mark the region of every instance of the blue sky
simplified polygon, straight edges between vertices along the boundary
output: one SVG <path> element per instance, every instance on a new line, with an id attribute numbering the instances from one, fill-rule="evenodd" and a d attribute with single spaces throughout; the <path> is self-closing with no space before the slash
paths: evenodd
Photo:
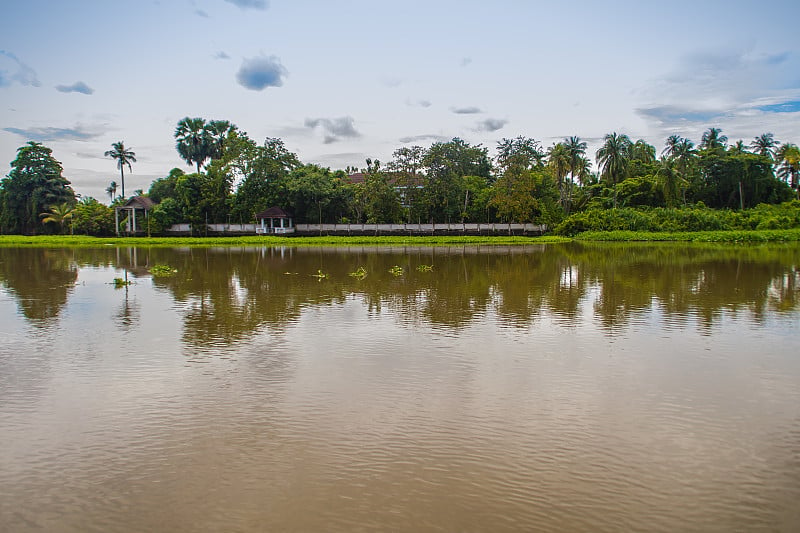
<path id="1" fill-rule="evenodd" d="M 733 141 L 772 131 L 778 140 L 800 143 L 800 2 L 786 1 L 629 2 L 441 1 L 167 0 L 138 2 L 2 0 L 0 23 L 0 161 L 5 176 L 19 146 L 36 139 L 52 148 L 77 192 L 107 201 L 104 188 L 119 176 L 113 161 L 102 156 L 119 139 L 138 155 L 131 174 L 126 174 L 126 192 L 143 188 L 175 166 L 190 170 L 173 149 L 175 123 L 185 116 L 230 120 L 256 140 L 279 136 L 302 160 L 336 168 L 363 166 L 365 157 L 387 161 L 396 148 L 458 137 L 494 149 L 499 139 L 521 135 L 537 138 L 545 147 L 565 136 L 577 135 L 588 141 L 592 155 L 603 135 L 615 131 L 648 140 L 660 150 L 666 137 L 674 132 L 698 141 L 705 128 L 718 126 Z"/>

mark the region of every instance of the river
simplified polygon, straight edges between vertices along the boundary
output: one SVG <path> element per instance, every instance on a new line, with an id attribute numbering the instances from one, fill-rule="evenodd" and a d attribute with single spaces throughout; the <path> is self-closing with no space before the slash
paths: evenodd
<path id="1" fill-rule="evenodd" d="M 569 244 L 506 247 L 196 248 L 0 248 L 0 531 L 177 531 L 800 531 L 800 245 L 730 246 L 656 244 Z M 165 264 L 178 272 L 154 278 L 148 269 Z"/>

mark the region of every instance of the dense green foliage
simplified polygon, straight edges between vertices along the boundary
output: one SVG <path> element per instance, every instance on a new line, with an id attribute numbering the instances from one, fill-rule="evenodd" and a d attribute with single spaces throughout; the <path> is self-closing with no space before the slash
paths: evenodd
<path id="1" fill-rule="evenodd" d="M 62 176 L 62 165 L 52 155 L 52 150 L 36 142 L 30 142 L 18 149 L 18 155 L 11 164 L 12 170 L 0 183 L 0 233 L 17 233 L 28 234 L 46 232 L 45 223 L 40 215 L 49 212 L 51 207 L 63 204 L 72 204 L 75 200 L 75 195 L 68 180 Z"/>
<path id="2" fill-rule="evenodd" d="M 175 134 L 177 152 L 196 172 L 172 169 L 167 176 L 153 181 L 147 195 L 157 204 L 136 226 L 156 236 L 174 223 L 189 223 L 196 229 L 215 223 L 253 223 L 257 214 L 273 206 L 284 208 L 297 223 L 450 223 L 528 222 L 545 224 L 561 235 L 574 235 L 584 231 L 681 231 L 782 229 L 798 227 L 798 203 L 787 203 L 800 193 L 800 151 L 795 144 L 777 142 L 769 132 L 758 136 L 748 145 L 741 140 L 731 144 L 718 128 L 707 129 L 698 145 L 677 135 L 669 136 L 659 159 L 653 145 L 615 132 L 607 135 L 594 155 L 597 171 L 593 172 L 586 142 L 573 135 L 545 149 L 534 139 L 523 137 L 499 140 L 494 157 L 486 147 L 459 139 L 397 149 L 388 163 L 366 158 L 366 168 L 335 170 L 301 162 L 279 139 L 267 138 L 261 145 L 228 121 L 186 117 L 178 122 Z M 71 209 L 75 198 L 49 149 L 35 142 L 24 146 L 0 188 L 0 233 L 74 232 L 97 235 L 114 234 L 113 217 L 93 203 L 76 207 L 69 224 L 52 209 Z M 116 160 L 124 184 L 124 169 L 136 156 L 119 141 L 106 155 Z M 106 189 L 114 205 L 126 202 L 125 196 L 116 197 L 116 181 Z"/>
<path id="3" fill-rule="evenodd" d="M 72 223 L 71 232 L 78 235 L 109 236 L 115 234 L 114 224 L 115 218 L 113 209 L 90 197 L 85 197 L 74 208 L 72 218 Z"/>
<path id="4" fill-rule="evenodd" d="M 555 233 L 561 235 L 575 235 L 589 231 L 615 231 L 620 230 L 646 232 L 673 232 L 723 230 L 766 230 L 800 228 L 800 199 L 778 205 L 762 204 L 753 209 L 739 210 L 714 210 L 701 205 L 687 208 L 655 208 L 647 209 L 621 208 L 609 210 L 593 209 L 574 214 L 564 220 L 553 229 Z"/>

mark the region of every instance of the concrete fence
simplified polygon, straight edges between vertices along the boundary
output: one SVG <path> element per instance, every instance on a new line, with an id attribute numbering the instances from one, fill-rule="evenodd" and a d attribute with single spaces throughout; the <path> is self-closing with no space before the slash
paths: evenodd
<path id="1" fill-rule="evenodd" d="M 449 224 L 298 224 L 291 228 L 275 228 L 276 233 L 308 236 L 315 235 L 417 235 L 421 236 L 428 235 L 542 235 L 546 230 L 546 225 L 526 224 L 481 224 L 451 223 Z M 176 224 L 166 230 L 167 234 L 180 235 L 188 235 L 193 233 L 197 235 L 254 235 L 261 230 L 260 224 L 211 224 L 196 227 L 193 232 L 190 224 Z"/>

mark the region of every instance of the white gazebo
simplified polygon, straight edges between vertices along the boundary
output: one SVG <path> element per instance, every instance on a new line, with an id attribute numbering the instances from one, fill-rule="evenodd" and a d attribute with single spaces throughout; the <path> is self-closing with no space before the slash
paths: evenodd
<path id="1" fill-rule="evenodd" d="M 271 207 L 255 216 L 259 223 L 256 228 L 256 234 L 277 234 L 294 233 L 295 230 L 291 216 L 279 207 Z"/>
<path id="2" fill-rule="evenodd" d="M 148 211 L 156 205 L 152 199 L 142 196 L 132 196 L 124 205 L 115 207 L 115 224 L 117 236 L 120 234 L 119 226 L 120 220 L 120 214 L 122 211 L 122 220 L 127 216 L 127 220 L 125 232 L 129 234 L 137 234 L 136 213 L 139 209 L 144 212 L 146 219 L 148 215 Z"/>

